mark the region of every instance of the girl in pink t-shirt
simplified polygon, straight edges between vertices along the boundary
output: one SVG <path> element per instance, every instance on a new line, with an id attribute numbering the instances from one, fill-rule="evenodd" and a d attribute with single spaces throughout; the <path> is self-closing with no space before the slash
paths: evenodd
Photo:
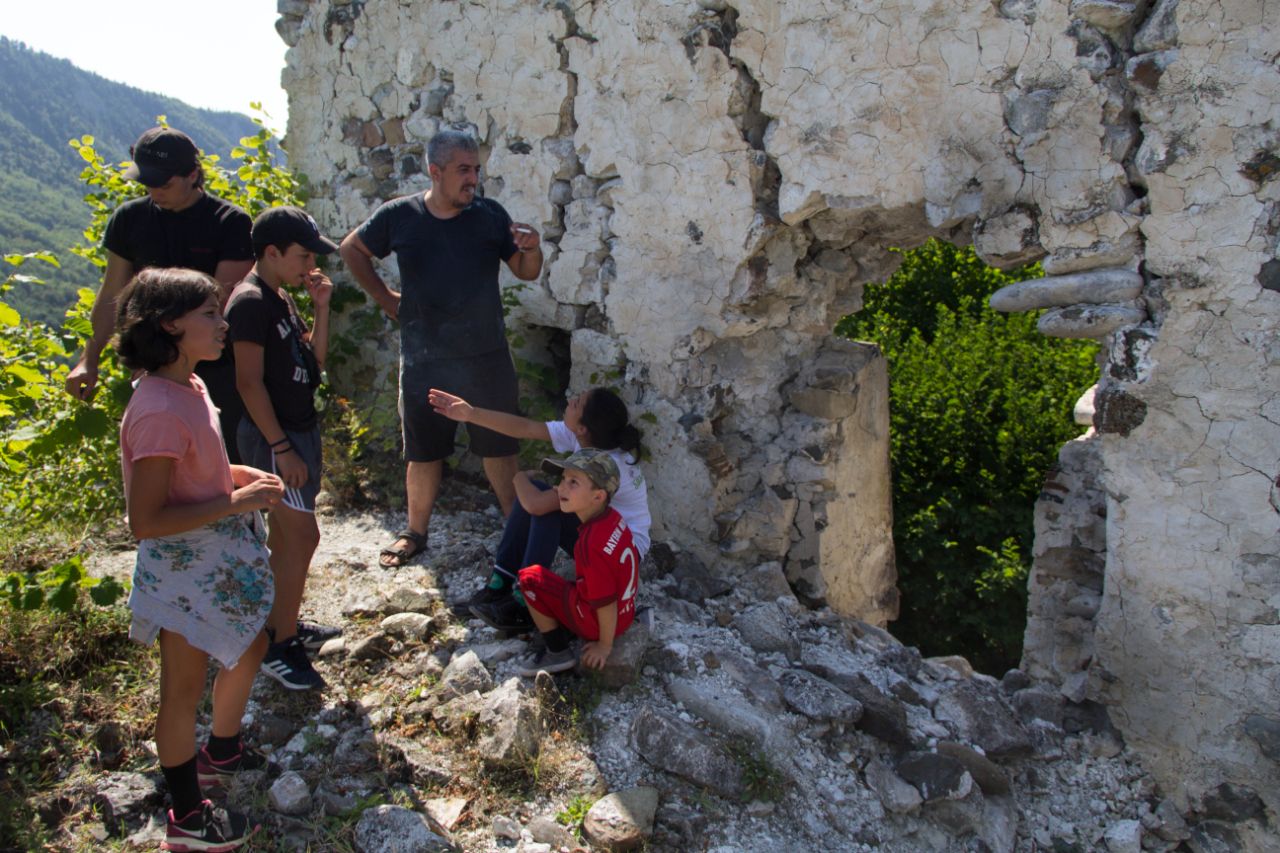
<path id="1" fill-rule="evenodd" d="M 140 543 L 129 603 L 133 616 L 129 636 L 146 643 L 159 639 L 161 662 L 160 699 L 155 732 L 158 757 L 172 798 L 164 850 L 233 850 L 256 830 L 244 816 L 224 810 L 203 797 L 202 788 L 225 783 L 238 770 L 265 767 L 266 758 L 240 741 L 240 720 L 268 641 L 263 629 L 275 593 L 257 511 L 278 504 L 284 492 L 280 478 L 256 469 L 230 465 L 220 433 L 218 415 L 193 367 L 200 361 L 216 359 L 224 348 L 227 325 L 220 312 L 220 286 L 206 274 L 180 269 L 144 269 L 121 294 L 118 308 L 116 348 L 126 366 L 143 372 L 122 420 L 120 440 L 129 524 Z M 222 665 L 213 683 L 211 737 L 197 754 L 194 728 L 211 655 Z"/>

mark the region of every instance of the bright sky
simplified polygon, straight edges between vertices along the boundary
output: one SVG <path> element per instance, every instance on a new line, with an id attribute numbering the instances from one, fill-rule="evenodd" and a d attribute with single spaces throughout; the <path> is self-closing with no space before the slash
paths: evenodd
<path id="1" fill-rule="evenodd" d="M 29 47 L 60 58 L 114 81 L 176 98 L 198 107 L 248 113 L 250 101 L 260 101 L 269 116 L 268 127 L 282 134 L 287 120 L 287 98 L 279 83 L 287 47 L 275 31 L 276 0 L 224 0 L 200 5 L 170 0 L 32 0 L 28 2 L 6 2 L 0 18 L 0 35 L 25 43 Z"/>

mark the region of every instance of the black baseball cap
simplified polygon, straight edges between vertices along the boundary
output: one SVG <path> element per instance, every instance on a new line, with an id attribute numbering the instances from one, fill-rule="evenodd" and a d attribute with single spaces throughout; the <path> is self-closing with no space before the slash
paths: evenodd
<path id="1" fill-rule="evenodd" d="M 155 127 L 143 133 L 129 151 L 134 162 L 123 172 L 126 179 L 138 181 L 148 187 L 160 187 L 176 175 L 187 175 L 199 167 L 199 151 L 194 142 L 185 134 L 175 129 L 164 127 Z"/>
<path id="2" fill-rule="evenodd" d="M 285 246 L 296 243 L 319 255 L 325 255 L 337 251 L 338 245 L 322 235 L 314 218 L 299 208 L 290 206 L 281 206 L 267 209 L 258 215 L 252 224 L 251 238 L 255 255 L 261 257 L 267 246 Z"/>

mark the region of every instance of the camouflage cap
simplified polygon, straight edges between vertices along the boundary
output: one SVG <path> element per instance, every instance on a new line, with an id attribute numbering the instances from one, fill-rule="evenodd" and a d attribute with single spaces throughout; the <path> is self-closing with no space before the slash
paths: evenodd
<path id="1" fill-rule="evenodd" d="M 587 447 L 574 453 L 564 460 L 544 459 L 541 466 L 543 471 L 552 474 L 561 474 L 567 469 L 580 471 L 589 478 L 596 487 L 605 490 L 611 497 L 617 490 L 620 483 L 620 475 L 617 465 L 607 451 Z"/>

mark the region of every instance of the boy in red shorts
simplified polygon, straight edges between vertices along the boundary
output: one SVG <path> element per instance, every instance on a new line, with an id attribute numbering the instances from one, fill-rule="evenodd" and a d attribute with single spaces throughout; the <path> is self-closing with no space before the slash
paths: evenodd
<path id="1" fill-rule="evenodd" d="M 633 545 L 631 532 L 616 510 L 609 505 L 620 479 L 617 466 L 606 450 L 582 449 L 561 462 L 549 459 L 542 462 L 544 472 L 563 474 L 557 490 L 561 511 L 576 514 L 581 522 L 574 551 L 575 580 L 571 583 L 538 564 L 519 571 L 518 583 L 533 621 L 545 640 L 545 647 L 522 664 L 520 674 L 531 677 L 539 671 L 558 672 L 573 668 L 579 660 L 571 645 L 575 636 L 585 639 L 581 660 L 585 667 L 603 669 L 616 639 L 628 629 L 635 615 L 635 598 L 639 583 L 638 555 Z"/>

